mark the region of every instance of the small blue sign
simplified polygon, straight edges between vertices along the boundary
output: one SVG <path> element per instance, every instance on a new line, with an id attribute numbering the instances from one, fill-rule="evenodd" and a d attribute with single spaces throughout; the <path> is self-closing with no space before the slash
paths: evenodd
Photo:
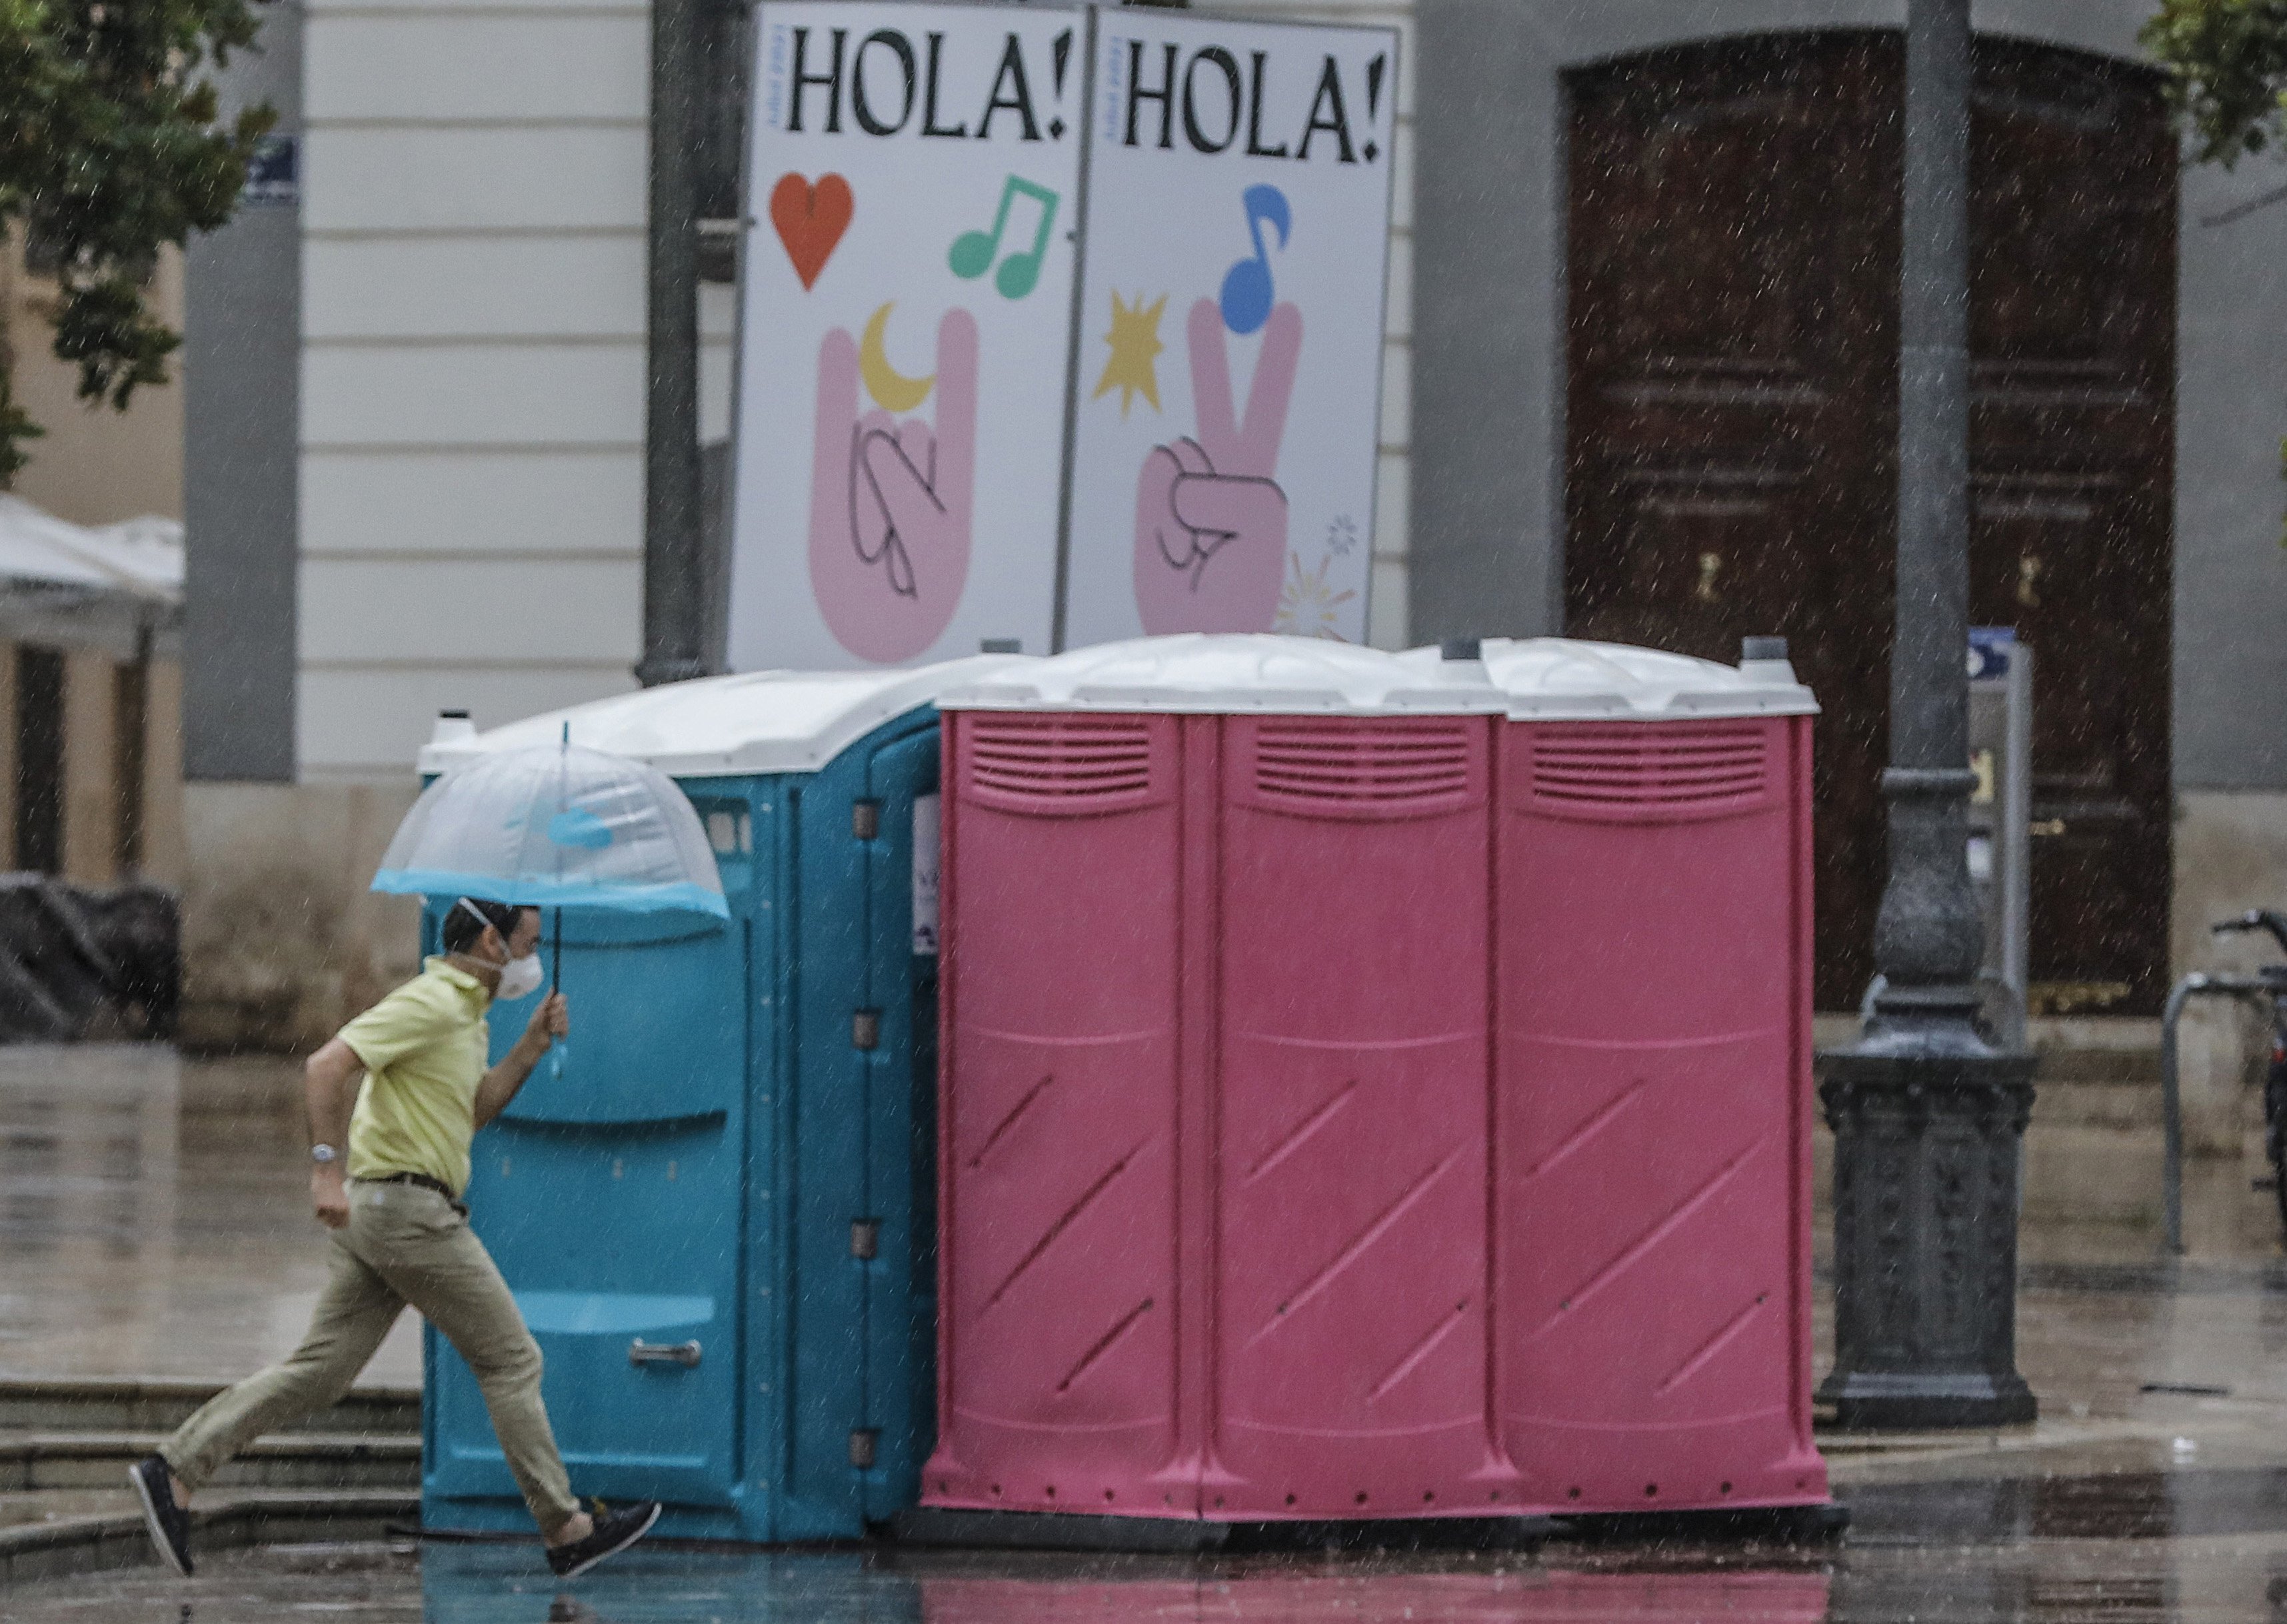
<path id="1" fill-rule="evenodd" d="M 295 135 L 273 133 L 260 138 L 248 164 L 241 201 L 249 205 L 289 206 L 298 203 L 298 138 Z"/>
<path id="2" fill-rule="evenodd" d="M 1971 680 L 1997 680 L 2008 675 L 2017 639 L 2014 627 L 1969 627 L 1967 658 L 1967 674 Z"/>

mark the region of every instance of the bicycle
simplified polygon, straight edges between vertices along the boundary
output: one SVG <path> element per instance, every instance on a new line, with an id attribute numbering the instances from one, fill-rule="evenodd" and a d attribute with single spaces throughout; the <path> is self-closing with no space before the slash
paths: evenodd
<path id="1" fill-rule="evenodd" d="M 2210 977 L 2210 983 L 2220 989 L 2259 994 L 2267 999 L 2271 1012 L 2272 1037 L 2264 1089 L 2265 1149 L 2271 1170 L 2271 1184 L 2283 1229 L 2287 1233 L 2287 963 L 2259 966 L 2252 978 Z M 2268 932 L 2283 952 L 2287 952 L 2287 915 L 2275 911 L 2251 909 L 2236 918 L 2212 924 L 2212 934 L 2220 935 L 2260 930 Z"/>

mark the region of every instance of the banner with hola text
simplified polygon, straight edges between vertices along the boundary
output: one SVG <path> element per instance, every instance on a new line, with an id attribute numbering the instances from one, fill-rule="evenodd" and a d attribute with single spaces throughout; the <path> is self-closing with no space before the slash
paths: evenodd
<path id="1" fill-rule="evenodd" d="M 743 263 L 729 641 L 732 667 L 893 666 L 973 652 L 985 639 L 1017 639 L 1029 652 L 1047 650 L 1052 627 L 1082 106 L 1084 17 L 1078 12 L 797 0 L 759 7 L 749 147 L 750 221 Z"/>
<path id="2" fill-rule="evenodd" d="M 730 650 L 733 668 L 903 664 L 975 651 L 983 639 L 1015 639 L 1029 652 L 1167 630 L 1275 630 L 1362 642 L 1371 556 L 1398 41 L 1390 29 L 1227 22 L 1128 9 L 1094 12 L 772 0 L 759 7 L 743 278 Z"/>
<path id="3" fill-rule="evenodd" d="M 1066 639 L 1072 647 L 1149 633 L 1273 631 L 1363 642 L 1371 559 L 1397 44 L 1390 29 L 1227 22 L 1126 8 L 1098 13 L 1081 288 Z"/>

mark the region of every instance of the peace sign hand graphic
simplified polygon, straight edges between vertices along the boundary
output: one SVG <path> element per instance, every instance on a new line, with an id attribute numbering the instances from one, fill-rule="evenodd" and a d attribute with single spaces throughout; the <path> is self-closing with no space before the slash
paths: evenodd
<path id="1" fill-rule="evenodd" d="M 811 586 L 821 614 L 838 643 L 859 658 L 888 664 L 920 654 L 942 635 L 961 598 L 970 556 L 975 465 L 978 343 L 975 320 L 966 311 L 954 308 L 940 319 L 934 379 L 920 381 L 935 397 L 934 423 L 877 408 L 859 414 L 861 362 L 858 346 L 845 329 L 830 329 L 819 350 L 810 531 Z"/>
<path id="2" fill-rule="evenodd" d="M 1139 612 L 1147 633 L 1263 631 L 1274 624 L 1287 554 L 1288 505 L 1274 477 L 1299 357 L 1302 324 L 1296 306 L 1280 303 L 1267 319 L 1243 422 L 1234 422 L 1226 334 L 1217 304 L 1202 298 L 1189 311 L 1187 333 L 1199 437 L 1157 446 L 1148 454 L 1139 473 L 1134 572 Z"/>

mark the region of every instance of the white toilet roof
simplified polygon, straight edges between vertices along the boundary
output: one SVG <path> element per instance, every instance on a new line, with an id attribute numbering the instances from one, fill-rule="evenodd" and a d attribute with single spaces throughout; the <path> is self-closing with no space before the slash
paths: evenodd
<path id="1" fill-rule="evenodd" d="M 1484 639 L 1479 660 L 1445 659 L 1436 647 L 1395 654 L 1330 641 L 1266 635 L 1191 634 L 1113 643 L 1011 665 L 946 690 L 937 701 L 945 709 L 1221 713 L 1250 713 L 1374 715 L 1499 712 L 1516 720 L 1653 720 L 1816 713 L 1817 703 L 1784 659 L 1749 661 L 1737 666 L 1650 649 L 1564 639 Z"/>
<path id="2" fill-rule="evenodd" d="M 1626 645 L 1554 638 L 1519 640 L 1487 637 L 1480 645 L 1485 679 L 1501 696 L 1508 715 L 1515 720 L 1654 720 L 1817 713 L 1817 702 L 1785 659 L 1752 660 L 1735 666 L 1669 652 Z M 1419 668 L 1455 666 L 1435 648 L 1423 648 L 1398 657 Z"/>
<path id="3" fill-rule="evenodd" d="M 1325 640 L 1262 634 L 1183 634 L 1112 643 L 1016 664 L 945 693 L 938 702 L 943 709 L 1365 715 L 1499 712 L 1502 698 L 1477 669 L 1461 670 L 1410 662 L 1385 651 Z"/>
<path id="4" fill-rule="evenodd" d="M 692 680 L 632 692 L 510 722 L 468 737 L 425 745 L 418 759 L 423 774 L 437 773 L 473 754 L 556 743 L 568 722 L 573 742 L 640 760 L 673 777 L 728 777 L 817 770 L 874 727 L 933 701 L 949 686 L 974 683 L 1008 668 L 1041 662 L 990 654 L 913 668 L 843 672 L 771 671 Z"/>

